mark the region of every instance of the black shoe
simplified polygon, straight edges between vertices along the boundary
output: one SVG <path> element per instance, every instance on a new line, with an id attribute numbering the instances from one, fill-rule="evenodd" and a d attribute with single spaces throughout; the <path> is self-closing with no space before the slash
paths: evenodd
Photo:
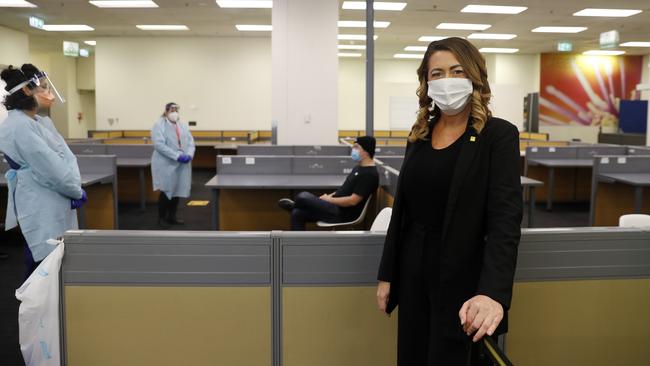
<path id="1" fill-rule="evenodd" d="M 176 217 L 171 218 L 171 217 L 167 219 L 167 222 L 172 225 L 184 225 L 185 223 L 185 221 Z"/>
<path id="2" fill-rule="evenodd" d="M 294 209 L 295 203 L 293 200 L 287 198 L 283 198 L 278 201 L 278 203 L 279 207 L 289 212 L 290 212 Z"/>
<path id="3" fill-rule="evenodd" d="M 158 221 L 158 226 L 162 229 L 169 229 L 171 226 L 171 224 L 166 220 L 162 218 L 159 218 Z"/>

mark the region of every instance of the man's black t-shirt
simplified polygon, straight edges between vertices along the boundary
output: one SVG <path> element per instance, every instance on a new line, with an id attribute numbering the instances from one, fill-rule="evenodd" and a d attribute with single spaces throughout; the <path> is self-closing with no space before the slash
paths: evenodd
<path id="1" fill-rule="evenodd" d="M 357 218 L 363 209 L 365 203 L 369 196 L 375 193 L 379 184 L 379 175 L 375 166 L 368 166 L 364 167 L 357 165 L 350 173 L 341 187 L 334 193 L 333 197 L 344 197 L 356 194 L 364 198 L 360 203 L 355 206 L 349 207 L 342 207 L 341 210 L 345 219 L 348 220 L 352 220 Z"/>

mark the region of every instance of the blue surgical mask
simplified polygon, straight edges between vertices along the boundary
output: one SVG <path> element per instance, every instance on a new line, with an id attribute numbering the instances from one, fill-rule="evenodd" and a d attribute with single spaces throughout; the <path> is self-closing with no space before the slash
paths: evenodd
<path id="1" fill-rule="evenodd" d="M 351 156 L 352 160 L 357 161 L 361 161 L 361 157 L 360 152 L 356 149 L 352 149 L 351 154 Z"/>

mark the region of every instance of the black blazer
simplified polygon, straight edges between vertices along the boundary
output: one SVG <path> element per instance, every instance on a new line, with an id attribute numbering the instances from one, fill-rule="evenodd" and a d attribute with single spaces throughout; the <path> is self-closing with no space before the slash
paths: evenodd
<path id="1" fill-rule="evenodd" d="M 497 330 L 496 334 L 507 332 L 507 311 L 510 307 L 523 208 L 520 172 L 519 134 L 515 126 L 502 119 L 490 118 L 480 134 L 469 125 L 463 136 L 461 151 L 454 170 L 443 224 L 440 260 L 440 284 L 442 333 L 452 336 L 465 336 L 460 325 L 458 313 L 463 303 L 475 295 L 483 294 L 500 303 L 504 309 L 504 318 Z M 401 200 L 400 185 L 404 174 L 400 174 L 390 224 L 388 229 L 378 275 L 378 280 L 392 283 L 386 313 L 391 313 L 398 304 L 399 278 L 399 255 L 407 220 Z M 432 142 L 419 140 L 414 143 L 407 144 L 403 167 L 408 167 L 407 162 L 414 152 Z"/>

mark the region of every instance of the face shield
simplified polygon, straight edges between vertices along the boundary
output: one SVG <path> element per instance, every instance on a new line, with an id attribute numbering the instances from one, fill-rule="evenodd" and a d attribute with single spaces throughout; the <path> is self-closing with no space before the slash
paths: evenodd
<path id="1" fill-rule="evenodd" d="M 10 95 L 20 90 L 25 86 L 28 86 L 29 89 L 33 91 L 34 95 L 43 93 L 49 95 L 53 95 L 57 97 L 61 103 L 65 103 L 65 99 L 62 97 L 49 77 L 46 72 L 42 71 L 34 75 L 31 79 L 21 83 L 17 85 L 9 91 Z"/>

